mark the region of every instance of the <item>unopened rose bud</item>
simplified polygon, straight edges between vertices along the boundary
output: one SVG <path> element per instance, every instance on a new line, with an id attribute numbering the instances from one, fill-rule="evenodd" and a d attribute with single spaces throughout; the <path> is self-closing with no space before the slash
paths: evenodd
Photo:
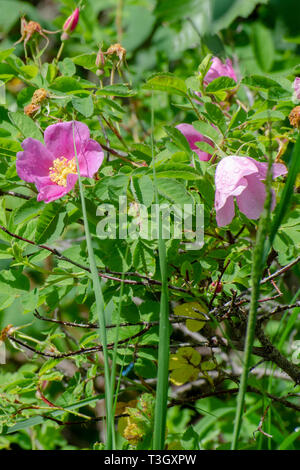
<path id="1" fill-rule="evenodd" d="M 222 282 L 215 281 L 210 284 L 210 290 L 214 292 L 218 293 L 222 292 L 223 288 L 223 286 Z"/>
<path id="2" fill-rule="evenodd" d="M 63 26 L 63 32 L 61 36 L 61 40 L 63 41 L 68 39 L 69 37 L 69 33 L 71 33 L 76 28 L 79 18 L 79 8 L 77 7 L 69 17 L 68 17 Z"/>
<path id="3" fill-rule="evenodd" d="M 105 64 L 105 60 L 104 55 L 100 47 L 99 49 L 96 57 L 95 64 L 98 68 L 103 67 Z"/>

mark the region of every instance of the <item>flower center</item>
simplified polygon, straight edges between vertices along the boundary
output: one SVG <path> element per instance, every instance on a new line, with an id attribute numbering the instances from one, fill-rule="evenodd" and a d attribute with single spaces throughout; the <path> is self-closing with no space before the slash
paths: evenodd
<path id="1" fill-rule="evenodd" d="M 53 166 L 49 168 L 49 176 L 51 180 L 60 186 L 67 187 L 67 178 L 68 174 L 76 174 L 77 172 L 75 157 L 69 160 L 64 157 L 58 157 L 53 162 Z"/>

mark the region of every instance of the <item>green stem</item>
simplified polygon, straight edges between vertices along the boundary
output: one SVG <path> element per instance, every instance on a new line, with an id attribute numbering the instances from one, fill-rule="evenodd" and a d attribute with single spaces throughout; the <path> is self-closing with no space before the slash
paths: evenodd
<path id="1" fill-rule="evenodd" d="M 107 432 L 106 449 L 111 451 L 113 438 L 112 436 L 113 432 L 112 424 L 113 422 L 111 410 L 109 404 L 113 403 L 113 399 L 111 385 L 111 380 L 109 364 L 109 360 L 107 346 L 106 325 L 104 303 L 103 295 L 95 259 L 88 222 L 83 186 L 81 180 L 80 171 L 75 140 L 75 133 L 74 122 L 73 124 L 73 133 L 74 151 L 76 160 L 79 186 L 82 209 L 89 260 L 95 295 L 96 304 L 98 315 L 100 340 L 103 346 L 104 367 L 105 381 L 105 400 L 107 423 Z"/>
<path id="2" fill-rule="evenodd" d="M 166 425 L 168 394 L 169 353 L 170 339 L 170 328 L 169 315 L 168 292 L 167 265 L 165 243 L 162 236 L 162 215 L 160 209 L 158 213 L 159 233 L 158 245 L 162 287 L 160 303 L 159 343 L 158 350 L 158 369 L 156 395 L 154 418 L 154 427 L 153 450 L 163 450 L 164 448 Z M 153 93 L 152 95 L 151 118 L 152 129 L 151 138 L 152 156 L 153 176 L 156 204 L 159 205 L 159 198 L 156 181 L 156 177 L 154 155 L 154 144 L 153 140 L 154 124 L 153 101 Z"/>
<path id="3" fill-rule="evenodd" d="M 62 52 L 64 48 L 65 41 L 62 41 L 56 57 L 56 62 L 58 62 L 61 56 Z"/>
<path id="4" fill-rule="evenodd" d="M 272 173 L 272 158 L 270 153 L 266 182 L 266 190 L 267 194 L 263 212 L 259 222 L 256 240 L 256 244 L 253 252 L 251 280 L 251 295 L 245 345 L 243 369 L 239 389 L 237 400 L 237 406 L 234 427 L 233 439 L 231 447 L 232 450 L 236 450 L 237 446 L 242 422 L 242 418 L 248 379 L 252 350 L 255 334 L 257 312 L 260 287 L 260 282 L 263 269 L 263 265 L 265 258 L 264 253 L 265 243 L 270 217 L 272 195 L 271 191 Z"/>
<path id="5" fill-rule="evenodd" d="M 111 399 L 113 400 L 114 394 L 115 396 L 115 400 L 109 403 L 109 409 L 111 410 L 112 418 L 112 427 L 114 430 L 114 418 L 117 400 L 118 392 L 120 384 L 120 380 L 117 386 L 116 395 L 115 392 L 116 368 L 117 352 L 119 337 L 120 325 L 120 321 L 122 309 L 123 296 L 124 290 L 124 282 L 122 282 L 120 287 L 120 292 L 118 310 L 118 314 L 116 323 L 115 338 L 114 345 L 112 366 L 111 377 Z M 113 448 L 116 449 L 115 434 L 113 431 Z M 127 259 L 129 248 L 127 244 L 125 256 L 125 259 Z M 122 281 L 124 281 L 125 277 L 125 271 L 122 274 Z"/>

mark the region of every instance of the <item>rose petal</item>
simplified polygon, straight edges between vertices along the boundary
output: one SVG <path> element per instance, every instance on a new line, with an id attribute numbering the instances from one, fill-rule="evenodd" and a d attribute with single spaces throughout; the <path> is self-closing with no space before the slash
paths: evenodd
<path id="1" fill-rule="evenodd" d="M 44 201 L 45 203 L 49 203 L 62 197 L 68 193 L 74 187 L 76 182 L 77 182 L 78 176 L 74 174 L 68 174 L 67 177 L 67 185 L 66 187 L 58 185 L 51 181 L 49 177 L 41 178 L 35 183 L 39 192 L 37 199 L 39 201 Z"/>
<path id="2" fill-rule="evenodd" d="M 235 191 L 240 184 L 242 178 L 248 175 L 258 173 L 258 169 L 253 161 L 247 157 L 229 156 L 222 159 L 217 166 L 215 175 L 215 179 L 216 189 L 221 193 L 229 195 L 236 195 L 234 191 Z M 243 181 L 242 185 L 246 184 Z"/>
<path id="3" fill-rule="evenodd" d="M 300 78 L 298 77 L 296 77 L 293 83 L 293 86 L 295 91 L 295 95 L 298 100 L 300 99 Z"/>
<path id="4" fill-rule="evenodd" d="M 205 74 L 204 82 L 207 84 L 219 77 L 223 76 L 227 76 L 234 79 L 237 83 L 237 78 L 230 59 L 227 59 L 225 64 L 217 57 L 213 57 L 211 66 L 206 75 Z"/>
<path id="5" fill-rule="evenodd" d="M 245 214 L 249 219 L 258 219 L 262 213 L 266 196 L 266 192 L 264 183 L 260 181 L 256 175 L 251 175 L 247 177 L 248 186 L 246 190 L 236 197 L 237 204 L 241 212 Z"/>
<path id="6" fill-rule="evenodd" d="M 272 169 L 273 179 L 274 179 L 280 176 L 287 174 L 288 170 L 284 164 L 275 163 L 272 165 Z M 261 180 L 265 180 L 266 179 L 268 164 L 267 162 L 259 162 L 255 160 L 250 157 L 247 157 L 252 160 L 257 167 L 259 172 L 259 176 Z"/>
<path id="7" fill-rule="evenodd" d="M 92 177 L 97 172 L 99 168 L 102 163 L 104 156 L 102 149 L 99 143 L 94 140 L 89 139 L 85 147 L 85 151 L 79 155 L 78 159 L 79 163 L 80 175 L 84 177 Z"/>
<path id="8" fill-rule="evenodd" d="M 231 196 L 227 198 L 226 202 L 221 208 L 216 210 L 216 217 L 217 225 L 220 227 L 228 225 L 232 220 L 234 216 L 235 211 L 234 208 L 234 200 L 232 196 Z"/>
<path id="9" fill-rule="evenodd" d="M 74 136 L 77 154 L 78 156 L 83 152 L 87 142 L 90 137 L 90 132 L 88 127 L 86 124 L 76 121 L 71 121 L 54 124 L 46 128 L 44 135 L 45 145 L 53 154 L 55 158 L 64 157 L 71 160 L 74 156 L 73 127 L 74 124 Z"/>
<path id="10" fill-rule="evenodd" d="M 39 141 L 35 139 L 31 138 L 26 138 L 22 143 L 23 151 L 17 153 L 16 167 L 17 171 L 19 177 L 25 181 L 30 182 L 35 182 L 36 178 L 40 177 L 45 176 L 49 173 L 49 168 L 52 164 L 54 157 L 52 153 Z"/>

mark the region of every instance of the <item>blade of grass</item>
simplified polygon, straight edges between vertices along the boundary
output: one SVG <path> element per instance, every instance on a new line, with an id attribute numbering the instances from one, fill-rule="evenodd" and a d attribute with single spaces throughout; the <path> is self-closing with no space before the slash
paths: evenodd
<path id="1" fill-rule="evenodd" d="M 267 226 L 270 218 L 271 202 L 271 190 L 272 174 L 271 169 L 272 163 L 271 152 L 270 155 L 268 169 L 266 180 L 266 189 L 267 195 L 262 216 L 259 223 L 255 246 L 253 254 L 253 258 L 251 278 L 251 284 L 252 288 L 249 313 L 246 336 L 243 370 L 239 390 L 237 401 L 237 408 L 234 429 L 233 439 L 231 449 L 236 450 L 240 431 L 249 369 L 252 349 L 255 333 L 256 317 L 260 287 L 259 285 L 263 266 L 278 230 L 286 213 L 293 192 L 293 188 L 299 169 L 300 163 L 298 158 L 300 151 L 300 137 L 299 135 L 293 150 L 292 159 L 287 179 L 280 202 L 277 207 L 274 219 L 271 228 L 269 238 L 265 244 L 265 240 L 267 235 Z"/>
<path id="2" fill-rule="evenodd" d="M 159 260 L 162 286 L 161 290 L 160 307 L 159 339 L 158 354 L 158 368 L 156 394 L 154 417 L 154 425 L 153 450 L 163 450 L 165 441 L 166 421 L 167 412 L 168 392 L 169 359 L 170 333 L 169 311 L 168 294 L 167 270 L 166 249 L 162 234 L 162 215 L 160 209 L 158 209 L 158 242 Z M 154 125 L 153 94 L 152 92 L 151 113 L 151 140 L 152 156 L 153 178 L 156 205 L 159 207 L 159 197 L 156 178 L 154 152 L 154 137 L 153 139 Z"/>
<path id="3" fill-rule="evenodd" d="M 267 242 L 264 254 L 264 259 L 267 259 L 268 254 L 285 215 L 289 208 L 289 204 L 293 193 L 293 189 L 300 166 L 300 161 L 299 157 L 300 153 L 300 135 L 299 135 L 293 149 L 292 157 L 287 179 L 280 201 L 276 209 L 271 229 L 269 238 Z M 280 351 L 288 334 L 297 317 L 297 309 L 295 309 L 291 317 L 290 317 L 287 325 L 281 336 L 278 347 Z M 273 381 L 273 374 L 276 370 L 276 366 L 273 366 L 272 373 L 269 378 L 268 385 L 268 392 L 271 393 Z M 267 422 L 268 426 L 268 432 L 270 435 L 271 421 L 271 407 L 268 413 L 268 418 Z M 277 334 L 287 314 L 287 311 L 282 318 L 278 327 Z M 268 439 L 268 447 L 271 451 L 271 441 Z M 297 293 L 295 297 L 295 301 L 297 299 L 299 294 Z"/>
<path id="4" fill-rule="evenodd" d="M 281 332 L 281 328 L 285 321 L 289 312 L 287 310 L 281 318 L 272 342 L 279 337 L 277 348 L 280 352 L 281 351 L 287 337 L 290 333 L 297 319 L 299 312 L 299 307 L 295 307 L 293 311 L 288 320 L 283 330 Z M 276 369 L 276 365 L 273 365 L 271 374 L 268 380 L 268 393 L 270 394 L 272 393 L 274 373 Z M 268 428 L 267 433 L 271 434 L 270 430 L 271 426 L 271 409 L 270 407 L 268 417 Z M 300 295 L 300 290 L 299 288 L 294 296 L 291 301 L 292 304 L 296 302 Z M 270 447 L 270 442 L 269 445 Z M 280 337 L 279 336 L 280 333 Z"/>
<path id="5" fill-rule="evenodd" d="M 122 304 L 124 289 L 124 282 L 121 281 L 118 309 L 118 313 L 116 322 L 115 335 L 111 373 L 111 397 L 114 397 L 115 388 L 116 372 L 117 350 L 118 341 L 119 339 L 120 321 L 122 309 Z M 117 385 L 115 397 L 114 402 L 110 403 L 110 408 L 112 416 L 112 427 L 114 430 L 114 418 L 118 395 L 120 384 L 120 377 Z M 112 436 L 113 440 L 113 448 L 116 448 L 115 434 L 114 431 Z M 125 259 L 127 259 L 129 248 L 127 244 L 125 255 Z M 125 277 L 125 272 L 123 272 L 121 277 L 122 281 L 124 281 Z M 125 353 L 124 356 L 125 358 Z"/>
<path id="6" fill-rule="evenodd" d="M 256 242 L 253 253 L 252 261 L 251 284 L 251 295 L 246 335 L 244 354 L 244 361 L 237 400 L 237 406 L 234 424 L 233 441 L 232 439 L 231 449 L 236 451 L 242 422 L 243 410 L 245 400 L 251 356 L 255 333 L 256 320 L 260 287 L 260 282 L 263 269 L 263 265 L 265 258 L 265 242 L 270 218 L 272 195 L 271 189 L 272 177 L 272 154 L 270 151 L 266 181 L 266 198 L 263 211 L 259 222 L 257 231 Z"/>
<path id="7" fill-rule="evenodd" d="M 112 435 L 114 431 L 112 426 L 113 422 L 112 409 L 113 398 L 111 386 L 111 380 L 109 364 L 109 359 L 107 345 L 105 311 L 103 295 L 98 272 L 88 223 L 87 213 L 84 195 L 84 191 L 81 179 L 77 151 L 75 141 L 75 127 L 73 121 L 73 136 L 74 150 L 77 168 L 79 186 L 82 209 L 88 253 L 89 262 L 95 295 L 96 304 L 98 315 L 100 340 L 103 347 L 104 366 L 105 384 L 105 401 L 107 425 L 106 446 L 107 451 L 112 449 Z"/>

